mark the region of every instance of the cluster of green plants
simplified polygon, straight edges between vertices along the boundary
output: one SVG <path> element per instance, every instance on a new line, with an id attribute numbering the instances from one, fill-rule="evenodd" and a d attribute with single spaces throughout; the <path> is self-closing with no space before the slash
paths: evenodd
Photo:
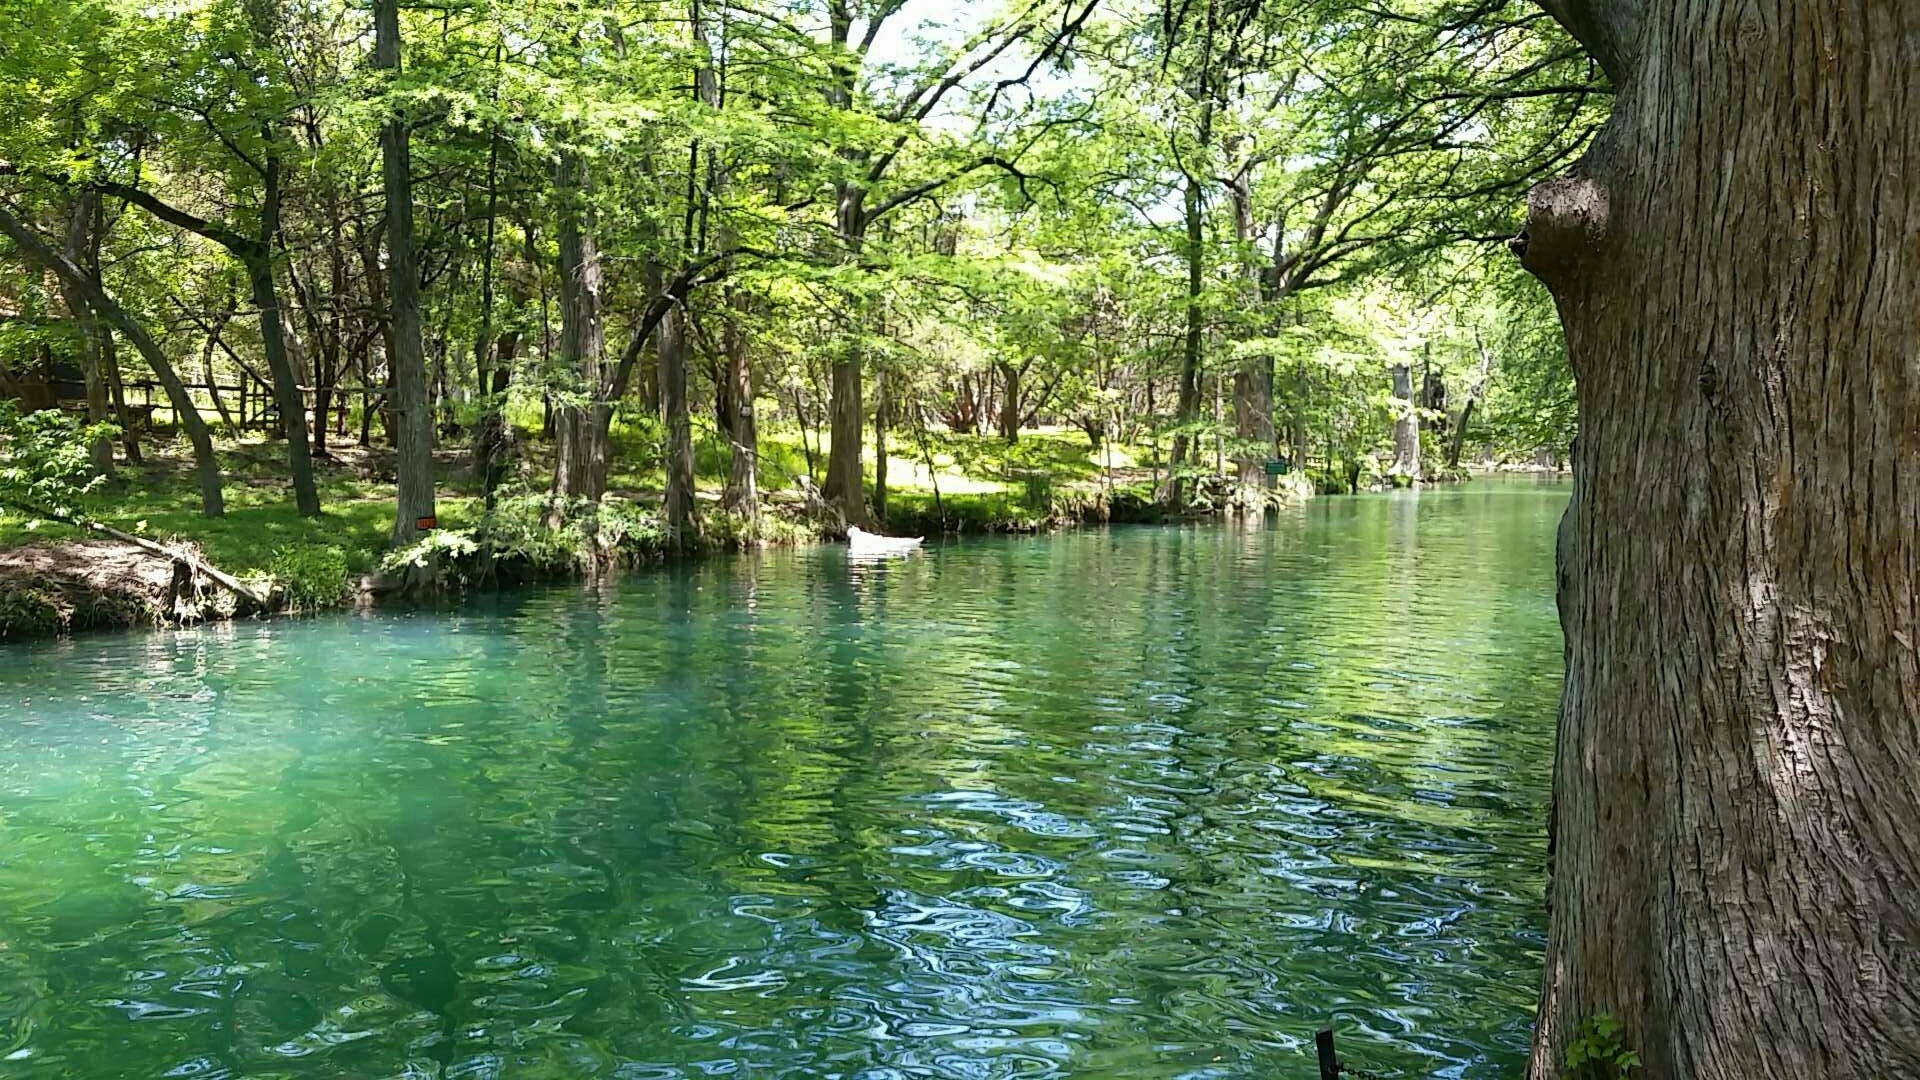
<path id="1" fill-rule="evenodd" d="M 1641 1067 L 1641 1056 L 1627 1043 L 1624 1025 L 1609 1013 L 1599 1013 L 1582 1020 L 1564 1050 L 1562 1080 L 1631 1080 Z"/>
<path id="2" fill-rule="evenodd" d="M 77 416 L 58 410 L 22 411 L 17 400 L 0 400 L 0 503 L 30 515 L 44 514 L 69 519 L 80 515 L 83 498 L 105 478 L 94 470 L 89 447 L 118 433 L 114 424 L 87 424 Z"/>
<path id="3" fill-rule="evenodd" d="M 345 551 L 337 545 L 283 546 L 274 551 L 266 568 L 271 587 L 280 591 L 288 611 L 311 611 L 337 606 L 349 593 L 352 569 Z"/>

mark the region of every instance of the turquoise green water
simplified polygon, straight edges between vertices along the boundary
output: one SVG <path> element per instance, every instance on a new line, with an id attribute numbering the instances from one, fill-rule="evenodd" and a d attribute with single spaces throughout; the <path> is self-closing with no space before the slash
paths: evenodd
<path id="1" fill-rule="evenodd" d="M 1512 1076 L 1523 1056 L 1543 941 L 1544 814 L 1559 657 L 1548 570 L 1562 488 L 1503 481 L 1452 491 L 1322 500 L 1261 530 L 1136 528 L 954 543 L 907 562 L 857 566 L 829 547 L 630 576 L 611 589 L 526 592 L 444 614 L 331 618 L 80 639 L 0 651 L 0 1074 L 9 1077 L 1311 1077 L 1313 1029 L 1331 1023 L 1353 1064 L 1408 1076 Z"/>

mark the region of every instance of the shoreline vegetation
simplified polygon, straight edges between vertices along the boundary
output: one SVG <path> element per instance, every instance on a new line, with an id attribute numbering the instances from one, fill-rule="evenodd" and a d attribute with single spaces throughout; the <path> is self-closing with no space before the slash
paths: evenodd
<path id="1" fill-rule="evenodd" d="M 162 10 L 111 0 L 36 0 L 19 8 L 26 49 L 0 57 L 0 96 L 21 119 L 0 133 L 0 507 L 0 637 L 442 597 L 503 581 L 589 577 L 662 558 L 839 536 L 855 526 L 908 537 L 1256 513 L 1312 494 L 1457 478 L 1464 461 L 1522 459 L 1571 444 L 1574 390 L 1552 302 L 1507 250 L 1521 193 L 1580 152 L 1606 82 L 1558 28 L 1493 6 L 1455 27 L 1432 11 L 1284 19 L 1249 7 L 1224 28 L 1214 12 L 1061 2 L 912 11 L 918 5 L 640 5 L 620 10 L 484 6 L 459 19 L 401 5 L 194 4 Z M 1463 32 L 1458 55 L 1431 48 L 1438 33 Z"/>
<path id="2" fill-rule="evenodd" d="M 1433 52 L 1433 15 L 1293 20 L 1244 11 L 1228 33 L 1210 13 L 1047 1 L 994 14 L 974 4 L 916 23 L 908 5 L 642 5 L 624 11 L 612 40 L 597 10 L 483 7 L 461 23 L 396 4 L 143 7 L 112 0 L 29 2 L 22 37 L 46 46 L 0 57 L 0 94 L 22 118 L 0 138 L 0 519 L 0 638 L 447 597 L 497 583 L 588 578 L 666 558 L 842 537 L 850 527 L 925 536 L 1258 514 L 1314 495 L 1465 478 L 1464 464 L 1552 456 L 1572 442 L 1574 389 L 1553 304 L 1506 248 L 1520 193 L 1579 153 L 1605 81 L 1546 21 L 1478 12 L 1456 58 Z"/>
<path id="3" fill-rule="evenodd" d="M 197 514 L 190 455 L 157 442 L 141 464 L 90 490 L 75 512 L 87 525 L 0 506 L 0 643 L 99 630 L 176 626 L 238 618 L 297 615 L 359 607 L 450 602 L 472 592 L 524 584 L 583 580 L 682 558 L 835 540 L 843 527 L 820 506 L 797 430 L 763 435 L 760 513 L 751 522 L 720 507 L 721 448 L 702 446 L 699 458 L 717 466 L 699 474 L 700 542 L 675 552 L 663 541 L 660 492 L 642 453 L 604 498 L 590 534 L 572 519 L 553 526 L 538 478 L 551 464 L 529 453 L 487 511 L 462 453 L 435 456 L 441 495 L 438 526 L 406 549 L 388 547 L 392 455 L 349 446 L 316 463 L 315 476 L 328 508 L 313 519 L 295 514 L 270 440 L 223 441 L 219 451 L 230 489 L 228 513 L 216 519 Z M 940 536 L 1035 533 L 1092 524 L 1146 524 L 1209 519 L 1297 506 L 1314 495 L 1350 492 L 1345 469 L 1290 471 L 1267 488 L 1247 490 L 1225 475 L 1197 476 L 1188 508 L 1174 515 L 1156 494 L 1166 480 L 1150 446 L 1107 446 L 1097 455 L 1079 432 L 1039 430 L 1010 445 L 996 436 L 938 436 L 920 461 L 890 461 L 895 484 L 874 520 L 889 535 Z M 1429 477 L 1423 483 L 1463 482 L 1483 473 L 1557 471 L 1547 464 L 1490 462 Z M 1382 490 L 1406 484 L 1371 458 L 1360 463 L 1358 490 Z"/>
<path id="4" fill-rule="evenodd" d="M 675 552 L 663 542 L 660 491 L 622 485 L 605 496 L 592 535 L 572 523 L 549 525 L 545 492 L 510 484 L 486 511 L 459 454 L 439 454 L 440 522 L 413 546 L 394 552 L 387 541 L 389 454 L 342 448 L 315 469 L 329 508 L 318 518 L 300 518 L 288 507 L 269 443 L 255 439 L 220 447 L 234 491 L 227 515 L 211 520 L 193 512 L 192 461 L 160 446 L 139 470 L 123 470 L 113 485 L 94 491 L 83 511 L 93 528 L 0 507 L 0 643 L 92 631 L 188 625 L 239 618 L 290 616 L 355 608 L 453 602 L 470 593 L 525 584 L 579 581 L 684 558 L 837 540 L 841 527 L 817 505 L 817 491 L 805 471 L 764 484 L 760 515 L 752 522 L 719 508 L 718 477 L 699 491 L 705 527 L 697 544 Z M 1156 524 L 1215 519 L 1298 506 L 1314 496 L 1407 487 L 1374 460 L 1364 462 L 1357 490 L 1323 468 L 1277 476 L 1271 489 L 1246 491 L 1225 475 L 1198 477 L 1189 508 L 1173 515 L 1155 494 L 1165 475 L 1152 467 L 1152 447 L 1111 448 L 1097 458 L 1076 432 L 1037 432 L 1012 445 L 991 436 L 943 436 L 931 472 L 924 463 L 893 462 L 897 486 L 875 520 L 891 535 L 927 537 L 1044 532 L 1093 524 Z M 1460 483 L 1485 474 L 1562 472 L 1537 462 L 1487 462 L 1422 479 L 1423 484 Z M 782 468 L 781 447 L 800 453 L 797 432 L 765 438 L 772 473 Z M 545 462 L 522 462 L 528 481 Z M 620 479 L 642 486 L 645 469 Z"/>
<path id="5" fill-rule="evenodd" d="M 67 515 L 0 506 L 0 642 L 92 631 L 307 613 L 363 606 L 449 601 L 471 591 L 528 583 L 583 580 L 673 559 L 838 539 L 845 527 L 821 504 L 796 431 L 763 435 L 760 511 L 751 520 L 720 507 L 725 460 L 719 447 L 696 457 L 718 463 L 715 476 L 702 469 L 695 484 L 703 528 L 696 543 L 672 548 L 661 529 L 661 493 L 643 452 L 630 455 L 590 520 L 570 515 L 555 523 L 539 478 L 552 464 L 529 452 L 486 508 L 464 453 L 436 454 L 439 519 L 417 542 L 399 549 L 390 548 L 392 454 L 349 447 L 316 461 L 314 476 L 327 508 L 316 518 L 296 514 L 271 440 L 224 441 L 219 448 L 228 490 L 226 514 L 210 519 L 197 513 L 192 460 L 185 448 L 154 443 L 143 462 L 91 487 Z M 1296 505 L 1314 494 L 1312 481 L 1298 473 L 1277 477 L 1271 487 L 1239 491 L 1227 477 L 1197 477 L 1187 510 L 1173 516 L 1155 494 L 1165 478 L 1149 447 L 1106 447 L 1097 457 L 1079 433 L 1041 431 L 1010 444 L 994 436 L 932 436 L 920 461 L 890 461 L 894 486 L 872 516 L 888 534 L 933 536 L 1040 532 L 1092 523 L 1153 523 Z"/>

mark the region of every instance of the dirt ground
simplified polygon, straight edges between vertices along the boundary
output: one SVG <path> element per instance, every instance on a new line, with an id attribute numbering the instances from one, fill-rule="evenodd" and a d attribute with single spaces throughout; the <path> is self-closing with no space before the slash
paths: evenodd
<path id="1" fill-rule="evenodd" d="M 112 540 L 86 540 L 35 545 L 0 551 L 0 639 L 42 637 L 93 628 L 156 625 L 196 614 L 179 601 L 193 602 L 199 590 L 177 584 L 175 561 L 130 544 Z"/>

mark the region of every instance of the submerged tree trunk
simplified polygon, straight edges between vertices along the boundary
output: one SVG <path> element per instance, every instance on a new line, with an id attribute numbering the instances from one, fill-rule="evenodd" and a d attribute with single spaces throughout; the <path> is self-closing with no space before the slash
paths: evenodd
<path id="1" fill-rule="evenodd" d="M 387 226 L 389 292 L 391 304 L 393 350 L 389 358 L 394 374 L 394 415 L 397 456 L 396 516 L 390 542 L 396 547 L 412 543 L 435 518 L 433 463 L 434 425 L 427 394 L 418 293 L 419 280 L 413 253 L 413 216 L 407 117 L 395 114 L 387 119 L 380 131 Z M 374 7 L 376 39 L 375 66 L 395 76 L 400 71 L 401 47 L 397 0 L 376 0 Z M 325 425 L 324 405 L 316 405 L 316 425 Z"/>
<path id="2" fill-rule="evenodd" d="M 1394 458 L 1388 471 L 1389 476 L 1417 480 L 1421 478 L 1419 413 L 1414 400 L 1411 370 L 1407 364 L 1395 364 L 1390 369 L 1393 395 L 1398 413 L 1394 425 Z"/>
<path id="3" fill-rule="evenodd" d="M 1611 121 L 1571 177 L 1537 187 L 1517 251 L 1556 296 L 1577 380 L 1581 435 L 1559 569 L 1567 664 L 1555 768 L 1550 929 L 1531 1077 L 1552 1079 L 1584 1020 L 1611 1013 L 1656 1080 L 1920 1076 L 1920 606 L 1920 437 L 1920 376 L 1919 290 L 1920 39 L 1909 0 L 1774 0 L 1768 3 L 1553 0 L 1546 5 L 1600 58 L 1618 90 Z"/>

